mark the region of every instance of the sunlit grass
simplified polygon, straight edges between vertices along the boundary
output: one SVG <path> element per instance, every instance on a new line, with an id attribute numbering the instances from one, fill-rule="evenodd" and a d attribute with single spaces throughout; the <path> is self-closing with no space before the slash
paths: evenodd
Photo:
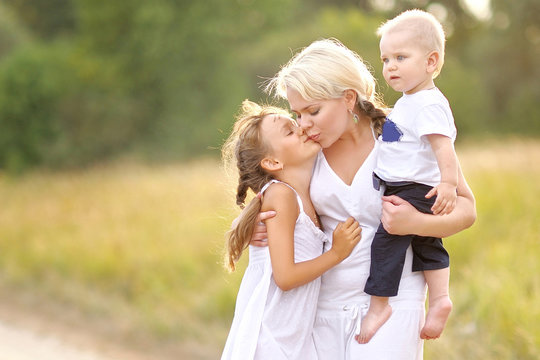
<path id="1" fill-rule="evenodd" d="M 207 160 L 187 164 L 154 166 L 127 164 L 101 166 L 83 171 L 52 173 L 38 172 L 15 178 L 0 174 L 0 290 L 6 297 L 9 291 L 35 294 L 41 302 L 58 302 L 69 308 L 75 308 L 90 318 L 103 318 L 121 325 L 119 331 L 138 331 L 166 340 L 199 342 L 219 354 L 232 319 L 235 298 L 246 259 L 235 274 L 228 274 L 221 265 L 224 233 L 237 213 L 231 193 L 233 188 L 224 176 L 217 161 Z M 458 150 L 463 168 L 478 201 L 478 221 L 472 228 L 444 241 L 451 254 L 451 293 L 455 307 L 442 338 L 425 344 L 426 359 L 535 359 L 540 358 L 540 240 L 540 203 L 540 142 L 460 144 Z"/>
<path id="2" fill-rule="evenodd" d="M 463 145 L 458 151 L 464 171 L 477 199 L 478 218 L 476 224 L 470 229 L 449 239 L 445 243 L 451 255 L 451 294 L 455 306 L 447 327 L 440 340 L 426 342 L 426 359 L 540 359 L 540 283 L 540 221 L 540 205 L 539 201 L 540 183 L 540 144 L 536 142 L 510 142 Z"/>
<path id="3" fill-rule="evenodd" d="M 145 167 L 134 165 L 111 166 L 72 173 L 37 173 L 18 178 L 0 177 L 0 197 L 3 203 L 0 213 L 0 271 L 2 282 L 12 288 L 33 288 L 57 301 L 67 301 L 69 306 L 80 306 L 91 315 L 98 311 L 114 318 L 115 308 L 107 309 L 115 302 L 133 311 L 133 325 L 166 337 L 202 337 L 205 326 L 217 324 L 220 330 L 229 321 L 240 274 L 231 276 L 224 272 L 220 263 L 223 244 L 223 234 L 236 214 L 229 198 L 230 192 L 222 179 L 219 166 L 214 160 L 197 163 L 175 166 Z M 94 300 L 88 298 L 89 293 L 93 294 Z M 74 291 L 82 288 L 90 291 Z"/>

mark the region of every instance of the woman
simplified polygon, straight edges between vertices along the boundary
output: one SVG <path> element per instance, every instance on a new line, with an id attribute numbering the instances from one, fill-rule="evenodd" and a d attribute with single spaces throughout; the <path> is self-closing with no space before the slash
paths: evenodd
<path id="1" fill-rule="evenodd" d="M 422 214 L 404 200 L 393 196 L 381 198 L 382 192 L 373 189 L 372 176 L 378 147 L 376 139 L 380 133 L 385 114 L 380 108 L 375 89 L 375 80 L 359 56 L 336 40 L 321 40 L 313 43 L 292 58 L 269 83 L 267 89 L 288 100 L 292 111 L 296 114 L 298 122 L 311 139 L 318 142 L 323 147 L 317 158 L 310 186 L 311 199 L 327 235 L 331 234 L 337 224 L 352 216 L 363 226 L 361 242 L 347 259 L 325 273 L 322 278 L 313 335 L 319 359 L 399 359 L 410 360 L 423 358 L 423 343 L 419 336 L 423 324 L 426 287 L 423 273 L 411 271 L 412 251 L 408 249 L 398 295 L 390 300 L 393 311 L 391 317 L 379 330 L 368 344 L 358 344 L 353 338 L 359 331 L 361 319 L 369 307 L 369 296 L 363 291 L 369 272 L 371 242 L 380 220 L 390 234 L 416 234 L 425 236 L 446 237 L 472 226 L 476 217 L 474 197 L 460 170 L 457 206 L 451 214 L 443 216 Z M 265 238 L 265 227 L 258 225 L 252 238 L 254 244 Z M 262 221 L 273 216 L 272 213 L 261 213 L 258 219 Z"/>

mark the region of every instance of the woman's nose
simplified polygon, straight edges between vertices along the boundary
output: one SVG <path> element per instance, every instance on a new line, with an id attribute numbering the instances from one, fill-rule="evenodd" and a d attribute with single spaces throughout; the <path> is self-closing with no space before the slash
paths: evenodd
<path id="1" fill-rule="evenodd" d="M 303 131 L 312 127 L 313 126 L 313 122 L 305 120 L 306 119 L 298 119 L 298 122 L 299 126 Z"/>

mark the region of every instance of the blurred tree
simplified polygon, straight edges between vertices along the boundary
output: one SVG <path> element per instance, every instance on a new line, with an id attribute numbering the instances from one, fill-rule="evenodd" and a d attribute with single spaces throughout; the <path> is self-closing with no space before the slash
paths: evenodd
<path id="1" fill-rule="evenodd" d="M 208 147 L 218 147 L 232 123 L 232 118 L 242 99 L 265 100 L 259 87 L 264 78 L 273 76 L 295 51 L 318 38 L 336 37 L 361 55 L 372 67 L 388 103 L 392 105 L 399 95 L 388 87 L 380 75 L 381 68 L 375 31 L 379 24 L 407 8 L 422 8 L 433 12 L 440 18 L 448 32 L 447 63 L 437 83 L 451 100 L 458 125 L 468 133 L 527 130 L 527 133 L 540 133 L 535 127 L 527 127 L 524 119 L 534 115 L 535 100 L 540 95 L 538 75 L 540 32 L 538 24 L 538 0 L 524 0 L 513 6 L 502 0 L 491 0 L 491 17 L 479 19 L 465 5 L 465 0 L 361 0 L 314 1 L 272 0 L 199 1 L 191 0 L 129 0 L 122 2 L 99 0 L 0 0 L 0 105 L 0 122 L 7 129 L 0 142 L 0 167 L 21 163 L 54 165 L 81 164 L 126 151 L 139 151 L 172 157 L 208 154 Z"/>
<path id="2" fill-rule="evenodd" d="M 55 37 L 63 33 L 68 33 L 73 31 L 75 25 L 73 11 L 72 0 L 1 0 L 17 13 L 19 17 L 35 35 L 48 39 Z"/>

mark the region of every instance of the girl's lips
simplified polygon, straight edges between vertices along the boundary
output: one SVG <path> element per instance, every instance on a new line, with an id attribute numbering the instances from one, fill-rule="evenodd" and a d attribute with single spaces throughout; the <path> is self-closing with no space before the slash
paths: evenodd
<path id="1" fill-rule="evenodd" d="M 320 134 L 314 134 L 316 135 L 311 135 L 307 137 L 309 138 L 307 139 L 312 140 L 317 142 L 319 138 Z"/>

